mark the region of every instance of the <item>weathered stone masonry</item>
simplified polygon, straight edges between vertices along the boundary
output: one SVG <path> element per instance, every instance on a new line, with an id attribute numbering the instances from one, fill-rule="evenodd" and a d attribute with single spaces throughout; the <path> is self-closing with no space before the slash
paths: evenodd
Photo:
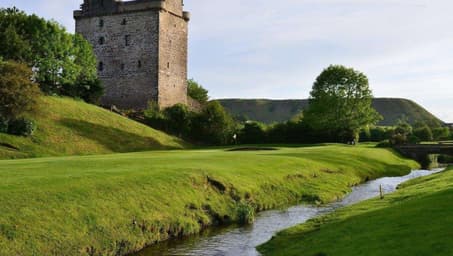
<path id="1" fill-rule="evenodd" d="M 182 0 L 140 0 L 123 2 L 118 0 L 84 0 L 80 10 L 74 11 L 74 17 L 76 21 L 76 32 L 84 36 L 92 45 L 98 60 L 98 74 L 106 89 L 106 93 L 102 100 L 102 104 L 108 106 L 113 105 L 125 109 L 143 109 L 147 107 L 149 101 L 156 101 L 163 108 L 179 103 L 187 104 L 187 61 L 188 29 L 189 13 L 183 11 L 183 5 Z"/>

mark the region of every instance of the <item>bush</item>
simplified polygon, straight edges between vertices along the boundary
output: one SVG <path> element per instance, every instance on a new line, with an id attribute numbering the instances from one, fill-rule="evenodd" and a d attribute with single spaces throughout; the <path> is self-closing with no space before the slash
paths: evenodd
<path id="1" fill-rule="evenodd" d="M 413 134 L 417 137 L 422 141 L 432 141 L 433 139 L 433 134 L 430 128 L 426 125 L 423 126 L 419 128 L 417 128 L 413 130 Z"/>
<path id="2" fill-rule="evenodd" d="M 8 127 L 8 133 L 13 135 L 24 136 L 31 136 L 34 132 L 36 130 L 36 126 L 34 122 L 30 120 L 23 118 L 18 118 L 20 119 L 15 119 L 10 121 Z"/>
<path id="3" fill-rule="evenodd" d="M 34 108 L 41 93 L 40 92 L 38 85 L 31 81 L 32 75 L 32 71 L 26 65 L 11 61 L 6 62 L 0 62 L 0 115 L 6 120 L 15 119 L 27 112 L 29 112 Z"/>
<path id="4" fill-rule="evenodd" d="M 253 207 L 250 204 L 241 202 L 242 203 L 239 203 L 237 207 L 238 221 L 241 224 L 251 224 L 254 222 L 255 218 L 255 211 Z"/>
<path id="5" fill-rule="evenodd" d="M 266 132 L 263 125 L 259 123 L 255 122 L 247 122 L 243 125 L 245 126 L 240 130 L 239 135 L 239 139 L 240 143 L 245 144 L 261 144 L 266 142 Z"/>
<path id="6" fill-rule="evenodd" d="M 435 140 L 448 140 L 450 137 L 450 129 L 447 127 L 436 127 L 438 128 L 434 128 L 432 131 L 434 139 Z"/>
<path id="7" fill-rule="evenodd" d="M 210 101 L 206 106 L 201 113 L 195 116 L 192 120 L 192 127 L 191 136 L 196 140 L 205 143 L 213 145 L 224 145 L 232 142 L 235 129 L 235 124 L 231 116 L 224 109 L 219 102 L 215 101 Z"/>
<path id="8" fill-rule="evenodd" d="M 180 137 L 189 135 L 190 130 L 191 116 L 190 112 L 187 106 L 182 104 L 177 104 L 164 110 L 164 114 L 167 125 L 167 130 L 171 133 Z"/>

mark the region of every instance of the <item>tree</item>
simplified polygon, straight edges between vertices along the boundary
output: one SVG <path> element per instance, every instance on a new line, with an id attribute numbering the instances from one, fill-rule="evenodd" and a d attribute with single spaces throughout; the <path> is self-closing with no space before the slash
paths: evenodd
<path id="1" fill-rule="evenodd" d="M 360 129 L 375 124 L 382 118 L 372 106 L 372 95 L 367 77 L 362 73 L 353 69 L 338 65 L 331 65 L 318 76 L 312 88 L 308 109 L 305 113 L 305 119 L 314 130 L 322 131 L 326 132 L 338 140 L 344 142 L 353 140 L 357 140 Z"/>
<path id="2" fill-rule="evenodd" d="M 426 125 L 421 126 L 413 130 L 413 133 L 419 140 L 424 141 L 432 141 L 433 139 L 433 135 L 432 131 L 430 127 Z"/>
<path id="3" fill-rule="evenodd" d="M 265 143 L 266 137 L 266 132 L 263 124 L 257 122 L 253 122 L 249 121 L 244 123 L 244 127 L 240 130 L 239 139 L 240 143 L 245 144 L 261 144 Z"/>
<path id="4" fill-rule="evenodd" d="M 212 101 L 207 103 L 206 107 L 204 108 L 202 112 L 193 119 L 193 124 L 192 135 L 196 140 L 210 144 L 217 145 L 227 144 L 227 143 L 231 142 L 235 128 L 234 122 L 232 118 L 225 110 L 218 101 Z"/>
<path id="5" fill-rule="evenodd" d="M 413 132 L 413 127 L 409 124 L 408 120 L 405 116 L 404 118 L 398 120 L 395 128 L 390 134 L 390 143 L 394 145 L 398 145 L 405 144 L 411 139 L 414 142 L 416 142 L 416 138 L 413 138 L 412 134 Z"/>
<path id="6" fill-rule="evenodd" d="M 0 48 L 0 56 L 7 60 L 12 60 L 26 63 L 34 72 L 34 79 L 39 84 L 42 91 L 48 94 L 55 94 L 81 98 L 92 103 L 96 102 L 103 92 L 101 84 L 97 77 L 97 62 L 90 44 L 79 35 L 74 35 L 66 32 L 62 26 L 52 21 L 47 21 L 34 15 L 28 15 L 21 11 L 15 8 L 10 8 L 6 9 L 0 9 L 0 41 L 5 42 L 3 47 Z"/>
<path id="7" fill-rule="evenodd" d="M 164 115 L 166 120 L 167 126 L 168 131 L 180 137 L 182 137 L 188 134 L 190 130 L 191 114 L 187 106 L 182 104 L 177 104 L 164 110 Z"/>
<path id="8" fill-rule="evenodd" d="M 434 128 L 432 131 L 434 139 L 435 140 L 448 140 L 450 136 L 450 129 L 447 127 L 436 127 L 438 128 Z"/>
<path id="9" fill-rule="evenodd" d="M 188 82 L 188 96 L 198 101 L 203 104 L 204 104 L 209 100 L 208 91 L 204 88 L 197 82 L 193 79 L 189 79 Z"/>
<path id="10" fill-rule="evenodd" d="M 39 86 L 31 80 L 33 71 L 24 64 L 22 64 L 11 61 L 4 62 L 0 60 L 0 114 L 2 118 L 7 121 L 13 120 L 32 110 L 36 104 L 40 94 Z"/>

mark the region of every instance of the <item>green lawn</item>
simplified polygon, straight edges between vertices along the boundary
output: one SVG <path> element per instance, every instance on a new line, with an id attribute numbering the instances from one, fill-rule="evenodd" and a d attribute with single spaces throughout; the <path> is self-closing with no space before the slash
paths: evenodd
<path id="1" fill-rule="evenodd" d="M 328 202 L 344 196 L 352 186 L 368 179 L 392 175 L 402 175 L 419 166 L 415 162 L 403 159 L 388 149 L 376 149 L 371 146 L 355 147 L 336 145 L 298 148 L 283 148 L 273 151 L 240 151 L 230 152 L 222 149 L 161 151 L 93 156 L 66 157 L 0 161 L 0 255 L 122 255 L 127 252 L 143 248 L 146 244 L 165 239 L 173 235 L 187 235 L 199 232 L 201 228 L 218 222 L 238 221 L 244 204 L 263 210 L 298 202 L 302 197 L 309 201 Z"/>
<path id="2" fill-rule="evenodd" d="M 51 156 L 77 155 L 102 154 L 120 152 L 129 152 L 161 149 L 182 148 L 186 145 L 183 141 L 114 113 L 93 105 L 67 98 L 55 97 L 41 97 L 34 113 L 28 117 L 36 122 L 38 129 L 32 137 L 27 138 L 0 133 L 0 159 Z"/>
<path id="3" fill-rule="evenodd" d="M 265 255 L 310 255 L 333 255 L 337 256 L 346 255 L 392 256 L 409 255 L 446 255 L 453 255 L 453 170 L 451 166 L 446 172 L 410 181 L 402 185 L 399 191 L 391 195 L 386 196 L 384 200 L 374 199 L 345 208 L 331 214 L 312 220 L 305 224 L 281 232 L 269 242 L 258 248 Z"/>

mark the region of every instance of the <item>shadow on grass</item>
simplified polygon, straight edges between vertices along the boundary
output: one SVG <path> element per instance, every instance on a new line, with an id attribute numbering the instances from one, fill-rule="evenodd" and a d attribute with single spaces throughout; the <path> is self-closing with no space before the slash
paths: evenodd
<path id="1" fill-rule="evenodd" d="M 146 137 L 115 128 L 110 127 L 74 119 L 64 119 L 59 122 L 69 128 L 77 134 L 90 140 L 95 141 L 112 151 L 120 153 L 135 151 L 142 151 L 160 149 L 170 149 L 170 147 L 164 145 L 152 137 Z"/>

